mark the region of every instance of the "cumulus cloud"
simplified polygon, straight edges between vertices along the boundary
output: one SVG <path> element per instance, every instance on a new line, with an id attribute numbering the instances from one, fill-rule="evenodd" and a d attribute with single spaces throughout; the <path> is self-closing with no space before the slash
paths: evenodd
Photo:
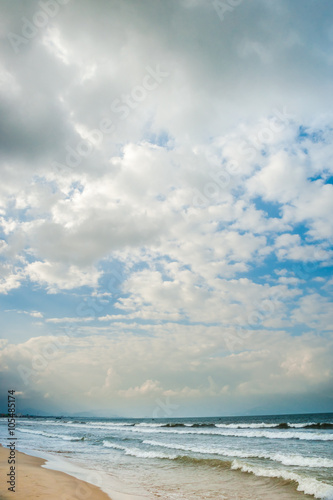
<path id="1" fill-rule="evenodd" d="M 47 287 L 48 291 L 55 292 L 59 289 L 70 289 L 83 286 L 89 286 L 93 287 L 97 284 L 99 275 L 98 271 L 94 269 L 90 270 L 86 270 L 73 265 L 71 266 L 64 266 L 46 261 L 44 262 L 36 261 L 26 266 L 26 272 L 32 282 L 36 282 Z"/>
<path id="2" fill-rule="evenodd" d="M 39 337 L 18 345 L 3 346 L 1 353 L 2 377 L 10 377 L 25 394 L 24 402 L 37 403 L 37 394 L 47 392 L 53 401 L 69 411 L 73 404 L 85 410 L 104 401 L 101 407 L 118 412 L 127 412 L 133 415 L 138 414 L 138 409 L 152 416 L 158 404 L 157 400 L 163 401 L 168 397 L 170 404 L 177 405 L 183 415 L 195 400 L 204 400 L 208 403 L 207 413 L 225 405 L 235 410 L 239 407 L 240 397 L 248 406 L 253 398 L 260 401 L 271 400 L 272 396 L 280 398 L 282 394 L 290 395 L 303 394 L 307 391 L 314 392 L 320 387 L 329 387 L 332 377 L 330 358 L 332 354 L 331 341 L 326 337 L 326 347 L 316 335 L 309 334 L 304 338 L 291 338 L 281 331 L 267 336 L 267 332 L 253 331 L 250 336 L 242 339 L 242 351 L 230 352 L 226 347 L 226 342 L 222 332 L 216 327 L 209 328 L 180 326 L 176 328 L 171 324 L 155 328 L 154 338 L 136 338 L 129 333 L 116 340 L 104 335 L 87 337 L 83 339 L 55 337 Z M 321 404 L 325 404 L 329 392 L 324 392 Z M 225 352 L 224 356 L 216 356 L 217 349 Z M 154 373 L 155 379 L 149 378 L 149 373 Z M 73 364 L 76 368 L 73 374 Z"/>
<path id="3" fill-rule="evenodd" d="M 318 366 L 327 364 L 328 353 L 322 348 L 331 329 L 328 267 L 332 264 L 332 115 L 327 106 L 332 94 L 332 30 L 327 21 L 333 5 L 327 0 L 315 4 L 312 0 L 243 2 L 222 20 L 212 2 L 200 0 L 164 1 L 146 0 L 100 1 L 98 9 L 89 1 L 59 3 L 57 13 L 38 26 L 39 1 L 5 1 L 0 29 L 0 143 L 1 153 L 0 218 L 0 292 L 17 312 L 7 316 L 5 330 L 14 343 L 3 347 L 4 376 L 15 376 L 14 358 L 31 370 L 31 347 L 42 349 L 46 340 L 71 331 L 73 347 L 49 359 L 34 387 L 23 391 L 32 399 L 43 393 L 61 404 L 60 392 L 73 366 L 78 367 L 67 394 L 74 394 L 77 408 L 88 397 L 113 397 L 120 411 L 130 411 L 130 399 L 139 409 L 141 396 L 147 409 L 158 398 L 175 396 L 198 404 L 214 395 L 236 407 L 237 398 L 249 393 L 261 400 L 284 385 L 292 394 L 303 394 L 305 380 L 313 393 L 330 382 L 329 368 L 321 378 Z M 29 316 L 39 320 L 40 333 L 24 328 Z M 81 377 L 91 361 L 91 381 Z"/>

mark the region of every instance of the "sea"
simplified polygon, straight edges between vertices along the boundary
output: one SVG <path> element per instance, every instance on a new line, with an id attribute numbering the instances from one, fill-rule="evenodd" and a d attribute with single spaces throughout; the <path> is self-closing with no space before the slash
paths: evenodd
<path id="1" fill-rule="evenodd" d="M 249 500 L 286 500 L 310 498 L 333 500 L 333 414 L 321 414 L 196 418 L 127 419 L 51 417 L 17 418 L 15 432 L 17 450 L 48 459 L 46 466 L 73 474 L 101 487 L 114 499 L 139 499 L 194 500 L 198 499 Z M 0 444 L 8 446 L 7 418 L 0 418 Z"/>

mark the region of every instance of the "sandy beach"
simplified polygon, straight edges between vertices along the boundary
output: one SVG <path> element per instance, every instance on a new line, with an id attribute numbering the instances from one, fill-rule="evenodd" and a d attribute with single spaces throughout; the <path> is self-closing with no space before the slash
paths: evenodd
<path id="1" fill-rule="evenodd" d="M 37 499 L 44 500 L 110 500 L 109 496 L 97 487 L 64 473 L 43 468 L 45 460 L 27 455 L 21 452 L 16 451 L 15 476 L 15 493 L 7 489 L 11 486 L 7 482 L 7 475 L 10 471 L 10 466 L 8 463 L 9 449 L 0 446 L 0 500 L 33 500 Z"/>

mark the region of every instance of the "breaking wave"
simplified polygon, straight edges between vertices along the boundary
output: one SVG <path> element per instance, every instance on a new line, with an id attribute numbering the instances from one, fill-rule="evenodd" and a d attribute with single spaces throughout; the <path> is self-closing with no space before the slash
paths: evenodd
<path id="1" fill-rule="evenodd" d="M 231 466 L 232 470 L 240 470 L 243 472 L 251 473 L 257 476 L 261 477 L 276 478 L 297 483 L 297 490 L 309 495 L 312 495 L 316 498 L 324 500 L 333 500 L 333 486 L 319 481 L 313 478 L 305 477 L 299 474 L 281 469 L 271 469 L 263 467 L 254 466 L 234 460 Z"/>
<path id="2" fill-rule="evenodd" d="M 214 446 L 200 446 L 202 447 L 160 442 L 152 440 L 144 440 L 143 443 L 152 446 L 204 454 L 213 454 L 227 457 L 248 458 L 262 458 L 282 463 L 284 465 L 315 468 L 333 468 L 333 460 L 321 457 L 306 457 L 294 454 L 268 453 L 257 451 L 259 452 L 243 452 L 243 451 L 230 448 L 222 448 Z"/>
<path id="3" fill-rule="evenodd" d="M 18 431 L 21 432 L 31 434 L 40 435 L 46 437 L 52 438 L 56 438 L 67 441 L 82 441 L 86 438 L 82 437 L 79 437 L 64 435 L 59 434 L 47 433 L 43 431 L 37 431 L 25 429 L 21 429 L 17 428 Z"/>

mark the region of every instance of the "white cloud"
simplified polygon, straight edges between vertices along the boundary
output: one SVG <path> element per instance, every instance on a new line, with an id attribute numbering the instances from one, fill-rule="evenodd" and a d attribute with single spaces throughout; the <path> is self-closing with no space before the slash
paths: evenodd
<path id="1" fill-rule="evenodd" d="M 331 250 L 327 251 L 321 244 L 317 245 L 302 245 L 300 236 L 298 235 L 285 233 L 277 237 L 275 244 L 277 248 L 277 255 L 280 260 L 291 260 L 304 262 L 311 261 L 330 261 L 333 255 Z"/>
<path id="2" fill-rule="evenodd" d="M 92 317 L 62 317 L 60 318 L 47 318 L 46 321 L 48 323 L 56 323 L 54 324 L 61 323 L 76 323 L 93 321 L 96 318 Z"/>
<path id="3" fill-rule="evenodd" d="M 36 261 L 26 266 L 26 273 L 33 282 L 36 282 L 42 286 L 46 286 L 48 291 L 52 293 L 56 292 L 59 289 L 68 290 L 83 286 L 88 286 L 93 287 L 97 286 L 98 280 L 100 273 L 94 269 L 81 269 L 76 266 L 66 266 L 46 261 L 47 262 L 40 262 Z"/>
<path id="4" fill-rule="evenodd" d="M 331 331 L 333 323 L 333 314 L 331 301 L 327 298 L 322 296 L 317 293 L 311 293 L 301 299 L 298 307 L 294 311 L 292 317 L 293 321 L 297 323 L 305 324 L 317 331 Z"/>
<path id="5" fill-rule="evenodd" d="M 0 188 L 0 292 L 15 302 L 18 292 L 30 293 L 39 303 L 32 310 L 20 304 L 25 315 L 40 320 L 44 335 L 62 332 L 71 325 L 79 338 L 72 341 L 74 350 L 48 360 L 44 379 L 38 377 L 38 393 L 57 398 L 72 366 L 78 367 L 70 386 L 75 401 L 113 396 L 120 407 L 142 396 L 147 402 L 166 395 L 187 399 L 208 398 L 214 394 L 235 401 L 240 394 L 269 394 L 269 383 L 276 394 L 285 383 L 291 391 L 302 393 L 305 379 L 313 390 L 331 380 L 328 367 L 321 378 L 318 368 L 321 362 L 327 368 L 327 354 L 321 349 L 326 340 L 306 331 L 328 331 L 331 320 L 328 294 L 330 282 L 314 280 L 314 271 L 325 276 L 332 257 L 332 114 L 326 110 L 332 94 L 332 34 L 326 22 L 331 10 L 326 2 L 314 6 L 312 0 L 242 2 L 223 25 L 211 2 L 200 0 L 157 2 L 153 9 L 148 1 L 100 1 L 98 10 L 91 1 L 83 0 L 79 4 L 72 2 L 16 52 L 5 34 L 23 29 L 16 5 L 9 2 L 1 25 L 0 110 L 1 183 Z M 6 348 L 4 366 L 13 371 L 14 357 L 29 365 L 32 348 L 44 349 L 41 338 Z M 85 316 L 78 315 L 75 295 L 82 287 L 99 308 L 85 304 Z M 30 20 L 39 4 L 34 0 L 19 7 Z M 60 310 L 55 313 L 47 292 L 60 294 Z M 82 380 L 87 381 L 86 394 L 82 397 Z M 6 332 L 17 331 L 8 321 Z M 91 381 L 85 367 L 91 363 Z M 293 338 L 293 327 L 301 336 Z"/>
<path id="6" fill-rule="evenodd" d="M 18 314 L 23 314 L 28 315 L 34 318 L 43 318 L 43 314 L 41 312 L 37 311 L 30 311 L 11 309 L 7 309 L 9 310 L 5 310 L 5 312 L 14 312 Z"/>
<path id="7" fill-rule="evenodd" d="M 158 398 L 170 397 L 171 403 L 178 405 L 180 413 L 184 412 L 192 400 L 205 400 L 211 409 L 223 404 L 236 408 L 238 398 L 243 397 L 244 408 L 272 394 L 276 397 L 281 398 L 281 388 L 290 395 L 302 394 L 307 390 L 314 391 L 322 385 L 328 387 L 332 377 L 330 358 L 332 351 L 331 339 L 325 338 L 325 348 L 319 337 L 309 333 L 305 338 L 289 336 L 281 332 L 267 334 L 254 331 L 242 340 L 243 352 L 231 353 L 226 348 L 225 340 L 219 328 L 167 324 L 156 328 L 157 337 L 134 337 L 130 334 L 117 339 L 109 336 L 91 336 L 83 338 L 39 337 L 18 345 L 9 344 L 3 347 L 0 355 L 2 370 L 6 367 L 6 376 L 10 376 L 16 387 L 32 400 L 47 392 L 55 403 L 63 400 L 64 409 L 79 405 L 83 409 L 82 402 L 84 396 L 87 408 L 103 399 L 105 407 L 132 415 L 136 412 L 153 412 Z M 64 383 L 67 389 L 65 398 L 62 389 Z M 21 373 L 28 383 L 24 384 Z M 87 370 L 88 365 L 94 369 Z"/>
<path id="8" fill-rule="evenodd" d="M 24 279 L 22 271 L 9 264 L 0 264 L 0 292 L 6 295 L 9 291 L 20 287 L 23 279 Z"/>

